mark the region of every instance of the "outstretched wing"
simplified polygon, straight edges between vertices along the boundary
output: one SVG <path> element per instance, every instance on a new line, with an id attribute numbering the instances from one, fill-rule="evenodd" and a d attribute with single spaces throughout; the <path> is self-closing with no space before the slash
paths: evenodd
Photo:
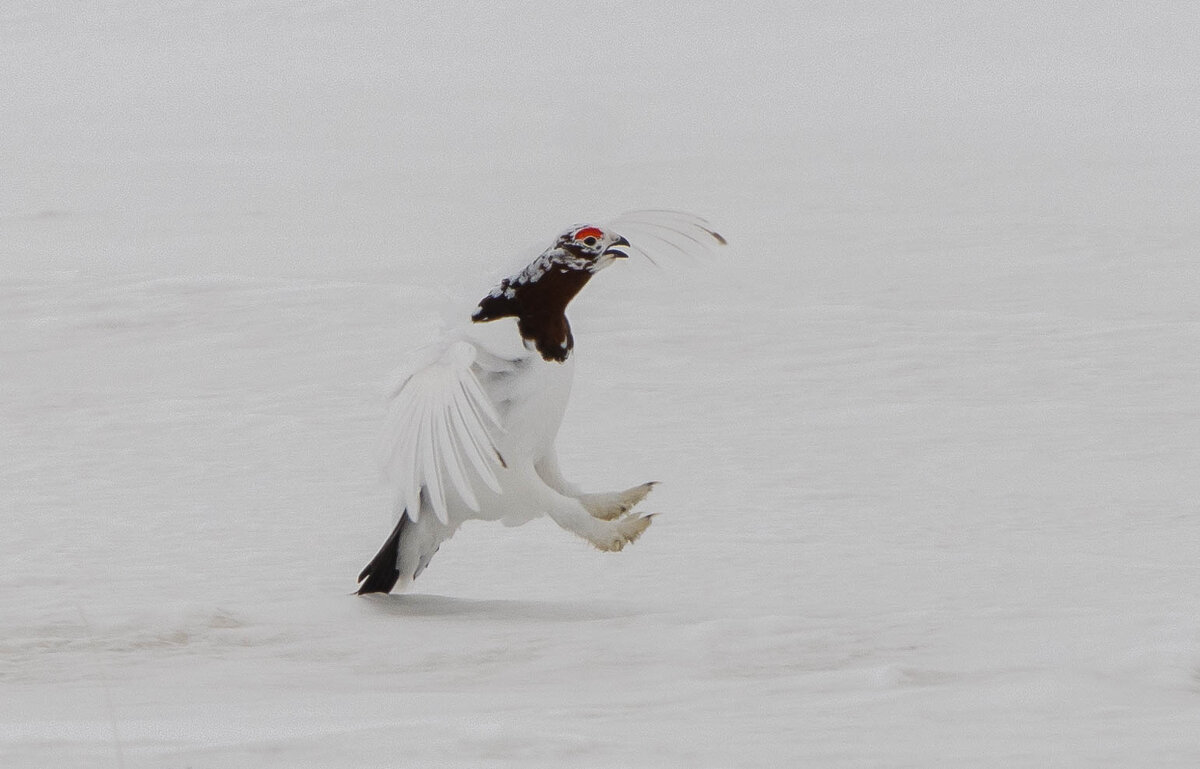
<path id="1" fill-rule="evenodd" d="M 496 492 L 501 492 L 496 469 L 506 466 L 494 438 L 502 429 L 497 412 L 472 370 L 477 348 L 462 340 L 453 343 L 438 356 L 403 380 L 394 393 L 389 413 L 387 469 L 397 485 L 400 503 L 414 521 L 419 519 L 423 496 L 441 523 L 449 523 L 449 500 L 453 494 L 474 511 L 480 511 L 475 489 L 481 483 Z"/>
<path id="2" fill-rule="evenodd" d="M 706 219 L 686 212 L 666 209 L 646 209 L 626 212 L 610 221 L 611 226 L 632 242 L 631 250 L 642 255 L 655 264 L 681 258 L 687 260 L 711 255 L 718 247 L 726 245 L 726 239 L 715 231 Z"/>

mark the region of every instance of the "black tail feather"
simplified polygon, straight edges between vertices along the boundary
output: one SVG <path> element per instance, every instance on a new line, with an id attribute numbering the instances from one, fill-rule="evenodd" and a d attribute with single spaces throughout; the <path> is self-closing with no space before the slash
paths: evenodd
<path id="1" fill-rule="evenodd" d="M 398 522 L 391 534 L 377 554 L 357 577 L 360 584 L 357 594 L 361 595 L 371 593 L 390 593 L 398 580 L 400 573 L 397 567 L 399 541 L 404 527 L 408 519 L 406 513 L 402 513 Z"/>

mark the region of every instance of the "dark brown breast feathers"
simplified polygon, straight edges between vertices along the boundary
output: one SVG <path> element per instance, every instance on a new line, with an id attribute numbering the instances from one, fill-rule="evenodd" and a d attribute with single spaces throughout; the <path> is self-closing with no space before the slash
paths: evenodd
<path id="1" fill-rule="evenodd" d="M 554 267 L 540 276 L 537 280 L 519 285 L 513 285 L 506 279 L 499 287 L 480 302 L 473 316 L 474 322 L 485 322 L 505 317 L 518 317 L 518 330 L 524 339 L 532 343 L 546 361 L 565 362 L 573 348 L 573 338 L 565 312 L 566 307 L 592 276 L 588 271 Z"/>

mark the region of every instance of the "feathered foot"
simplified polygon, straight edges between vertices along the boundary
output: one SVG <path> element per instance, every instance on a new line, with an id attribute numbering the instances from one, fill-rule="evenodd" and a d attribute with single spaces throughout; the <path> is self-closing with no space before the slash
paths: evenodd
<path id="1" fill-rule="evenodd" d="M 579 495 L 578 499 L 593 517 L 603 520 L 614 520 L 628 513 L 649 494 L 657 482 L 648 482 L 622 491 Z"/>
<path id="2" fill-rule="evenodd" d="M 603 534 L 588 537 L 589 541 L 600 550 L 610 552 L 619 552 L 628 544 L 636 541 L 649 526 L 654 514 L 631 516 L 615 521 L 611 528 L 606 528 Z"/>

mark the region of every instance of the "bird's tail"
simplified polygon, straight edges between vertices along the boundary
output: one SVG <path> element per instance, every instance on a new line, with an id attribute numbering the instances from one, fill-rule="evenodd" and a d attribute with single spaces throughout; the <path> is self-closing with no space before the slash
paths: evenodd
<path id="1" fill-rule="evenodd" d="M 444 540 L 452 536 L 457 527 L 441 523 L 430 509 L 424 509 L 417 521 L 412 520 L 406 510 L 401 512 L 398 522 L 379 551 L 358 576 L 359 586 L 357 593 L 361 595 L 375 592 L 388 593 L 396 589 L 402 590 L 422 573 Z"/>
<path id="2" fill-rule="evenodd" d="M 359 588 L 357 592 L 360 595 L 377 592 L 388 593 L 393 589 L 400 575 L 398 564 L 399 543 L 406 526 L 410 522 L 406 513 L 402 513 L 392 532 L 379 551 L 358 576 Z"/>

